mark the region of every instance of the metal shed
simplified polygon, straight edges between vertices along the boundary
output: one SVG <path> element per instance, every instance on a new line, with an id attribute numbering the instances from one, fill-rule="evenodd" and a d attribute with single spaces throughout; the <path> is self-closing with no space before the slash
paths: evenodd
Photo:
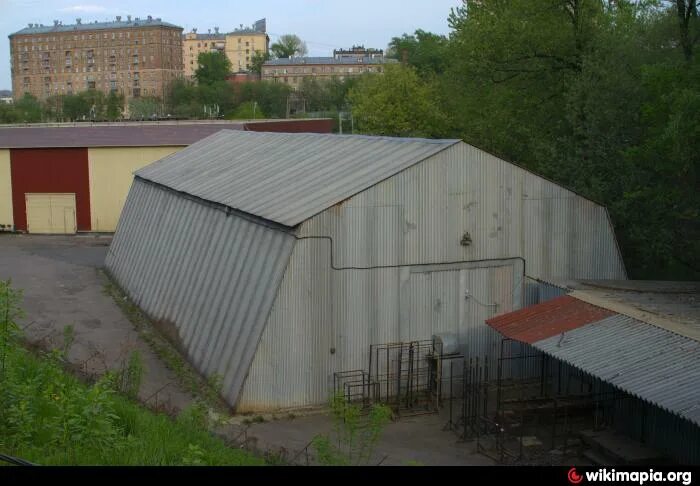
<path id="1" fill-rule="evenodd" d="M 467 352 L 483 355 L 494 351 L 499 335 L 483 323 L 487 318 L 522 307 L 540 292 L 538 279 L 572 278 L 626 279 L 626 274 L 606 209 L 552 182 L 458 140 L 432 140 L 377 137 L 223 131 L 137 171 L 107 259 L 107 268 L 130 296 L 152 319 L 174 325 L 191 362 L 205 375 L 221 374 L 226 399 L 241 412 L 295 408 L 325 403 L 332 389 L 333 372 L 365 368 L 371 344 L 424 339 L 441 332 L 457 333 Z"/>
<path id="2" fill-rule="evenodd" d="M 564 285 L 570 294 L 514 312 L 489 319 L 487 323 L 505 337 L 525 344 L 549 357 L 578 370 L 638 400 L 640 412 L 615 425 L 686 462 L 698 463 L 700 459 L 700 396 L 697 385 L 700 375 L 700 284 L 692 282 L 596 282 L 570 282 Z"/>

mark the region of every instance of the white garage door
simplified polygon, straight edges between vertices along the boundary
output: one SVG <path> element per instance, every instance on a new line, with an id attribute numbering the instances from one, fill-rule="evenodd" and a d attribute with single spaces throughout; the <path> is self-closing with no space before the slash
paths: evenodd
<path id="1" fill-rule="evenodd" d="M 27 224 L 28 233 L 47 234 L 72 234 L 76 233 L 76 207 L 75 194 L 52 194 L 43 193 L 39 194 L 26 194 Z"/>

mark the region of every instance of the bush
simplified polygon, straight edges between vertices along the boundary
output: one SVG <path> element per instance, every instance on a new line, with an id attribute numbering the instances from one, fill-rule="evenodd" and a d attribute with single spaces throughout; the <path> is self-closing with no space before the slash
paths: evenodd
<path id="1" fill-rule="evenodd" d="M 116 391 L 123 387 L 132 395 L 140 379 L 140 357 L 133 353 L 123 371 L 108 373 L 92 386 L 87 386 L 63 370 L 64 348 L 37 356 L 22 348 L 17 321 L 22 312 L 18 304 L 20 295 L 10 287 L 9 282 L 0 282 L 0 451 L 32 462 L 49 465 L 262 465 L 264 461 L 240 450 L 231 449 L 201 426 L 199 420 L 180 420 L 176 422 L 166 415 L 152 413 Z"/>

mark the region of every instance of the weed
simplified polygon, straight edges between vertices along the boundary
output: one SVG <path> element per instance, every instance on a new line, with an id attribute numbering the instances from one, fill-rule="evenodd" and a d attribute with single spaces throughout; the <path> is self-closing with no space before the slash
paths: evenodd
<path id="1" fill-rule="evenodd" d="M 63 359 L 66 360 L 69 352 L 74 342 L 75 338 L 75 331 L 73 325 L 66 325 L 63 330 L 63 346 L 61 352 Z"/>
<path id="2" fill-rule="evenodd" d="M 15 320 L 21 313 L 19 306 L 19 293 L 11 289 L 8 282 L 0 282 L 0 354 L 3 363 L 0 374 L 0 449 L 7 454 L 45 465 L 223 465 L 264 464 L 264 460 L 241 450 L 228 448 L 225 443 L 191 421 L 174 421 L 162 414 L 155 414 L 116 392 L 119 372 L 108 372 L 91 387 L 82 383 L 63 369 L 62 350 L 55 350 L 38 356 L 21 347 L 21 336 Z M 139 374 L 140 359 L 132 355 L 125 367 L 131 388 L 138 381 L 134 377 Z"/>
<path id="3" fill-rule="evenodd" d="M 132 351 L 128 359 L 115 374 L 115 380 L 116 390 L 121 393 L 132 399 L 136 399 L 141 386 L 144 370 L 142 359 L 138 351 Z"/>
<path id="4" fill-rule="evenodd" d="M 143 341 L 145 341 L 154 352 L 177 377 L 180 384 L 199 400 L 206 402 L 209 408 L 220 411 L 228 410 L 221 398 L 222 378 L 218 375 L 205 379 L 194 370 L 186 361 L 178 350 L 163 336 L 156 330 L 150 320 L 128 298 L 110 278 L 107 274 L 102 273 L 106 280 L 103 290 L 104 294 L 110 296 L 130 321 Z"/>
<path id="5" fill-rule="evenodd" d="M 332 398 L 330 404 L 334 425 L 335 444 L 329 435 L 318 435 L 312 442 L 312 446 L 316 452 L 318 461 L 323 465 L 364 465 L 369 464 L 377 443 L 385 426 L 391 421 L 392 413 L 389 407 L 382 405 L 373 405 L 366 416 L 360 407 L 349 403 L 340 395 Z"/>

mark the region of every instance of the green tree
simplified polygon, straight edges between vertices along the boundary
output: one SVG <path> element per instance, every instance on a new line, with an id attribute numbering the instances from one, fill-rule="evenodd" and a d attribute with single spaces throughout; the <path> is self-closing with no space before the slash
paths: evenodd
<path id="1" fill-rule="evenodd" d="M 115 91 L 110 91 L 110 92 L 106 100 L 106 118 L 111 121 L 117 120 L 122 117 L 122 109 L 124 105 L 124 97 L 120 94 Z"/>
<path id="2" fill-rule="evenodd" d="M 357 129 L 362 132 L 380 135 L 403 136 L 436 137 L 444 135 L 447 118 L 436 103 L 436 97 L 433 86 L 420 79 L 413 67 L 387 66 L 384 75 L 365 74 L 350 91 L 349 98 Z"/>
<path id="3" fill-rule="evenodd" d="M 257 102 L 259 109 L 270 118 L 286 118 L 287 102 L 288 97 L 292 91 L 291 87 L 283 83 L 278 83 L 267 81 L 256 82 L 243 83 L 236 87 L 234 93 L 234 105 L 239 105 L 246 102 Z"/>
<path id="4" fill-rule="evenodd" d="M 436 74 L 441 74 L 445 72 L 449 64 L 449 41 L 447 37 L 424 31 L 419 29 L 412 35 L 405 34 L 400 37 L 395 37 L 391 40 L 387 53 L 387 57 L 396 59 L 403 62 L 405 60 L 409 65 L 414 67 L 421 75 Z"/>
<path id="5" fill-rule="evenodd" d="M 195 77 L 200 86 L 213 84 L 226 81 L 227 77 L 231 72 L 232 67 L 229 58 L 222 52 L 216 51 L 214 52 L 200 53 L 198 57 L 198 67 L 195 73 Z"/>
<path id="6" fill-rule="evenodd" d="M 262 67 L 264 63 L 271 59 L 271 55 L 267 52 L 257 51 L 251 56 L 250 67 L 250 71 L 260 76 L 262 72 Z"/>
<path id="7" fill-rule="evenodd" d="M 72 121 L 84 120 L 85 119 L 90 119 L 90 111 L 92 106 L 86 96 L 79 94 L 67 95 L 63 97 L 63 113 L 65 117 Z"/>
<path id="8" fill-rule="evenodd" d="M 146 120 L 161 117 L 164 115 L 163 110 L 163 103 L 158 97 L 141 97 L 139 98 L 132 98 L 129 102 L 129 111 L 131 119 L 140 120 Z"/>
<path id="9" fill-rule="evenodd" d="M 251 101 L 247 101 L 242 103 L 232 112 L 226 116 L 226 119 L 233 120 L 246 120 L 261 119 L 265 118 L 264 112 L 257 106 L 257 102 Z"/>
<path id="10" fill-rule="evenodd" d="M 19 122 L 19 115 L 16 110 L 14 105 L 4 103 L 0 103 L 0 123 L 15 123 Z"/>
<path id="11" fill-rule="evenodd" d="M 303 57 L 307 55 L 308 49 L 305 42 L 300 39 L 297 35 L 291 34 L 281 35 L 278 41 L 270 45 L 270 50 L 273 56 L 277 58 Z"/>
<path id="12" fill-rule="evenodd" d="M 38 99 L 29 93 L 25 93 L 25 95 L 16 102 L 14 106 L 14 110 L 16 115 L 16 121 L 24 123 L 33 123 L 41 121 L 43 112 L 42 106 Z"/>

